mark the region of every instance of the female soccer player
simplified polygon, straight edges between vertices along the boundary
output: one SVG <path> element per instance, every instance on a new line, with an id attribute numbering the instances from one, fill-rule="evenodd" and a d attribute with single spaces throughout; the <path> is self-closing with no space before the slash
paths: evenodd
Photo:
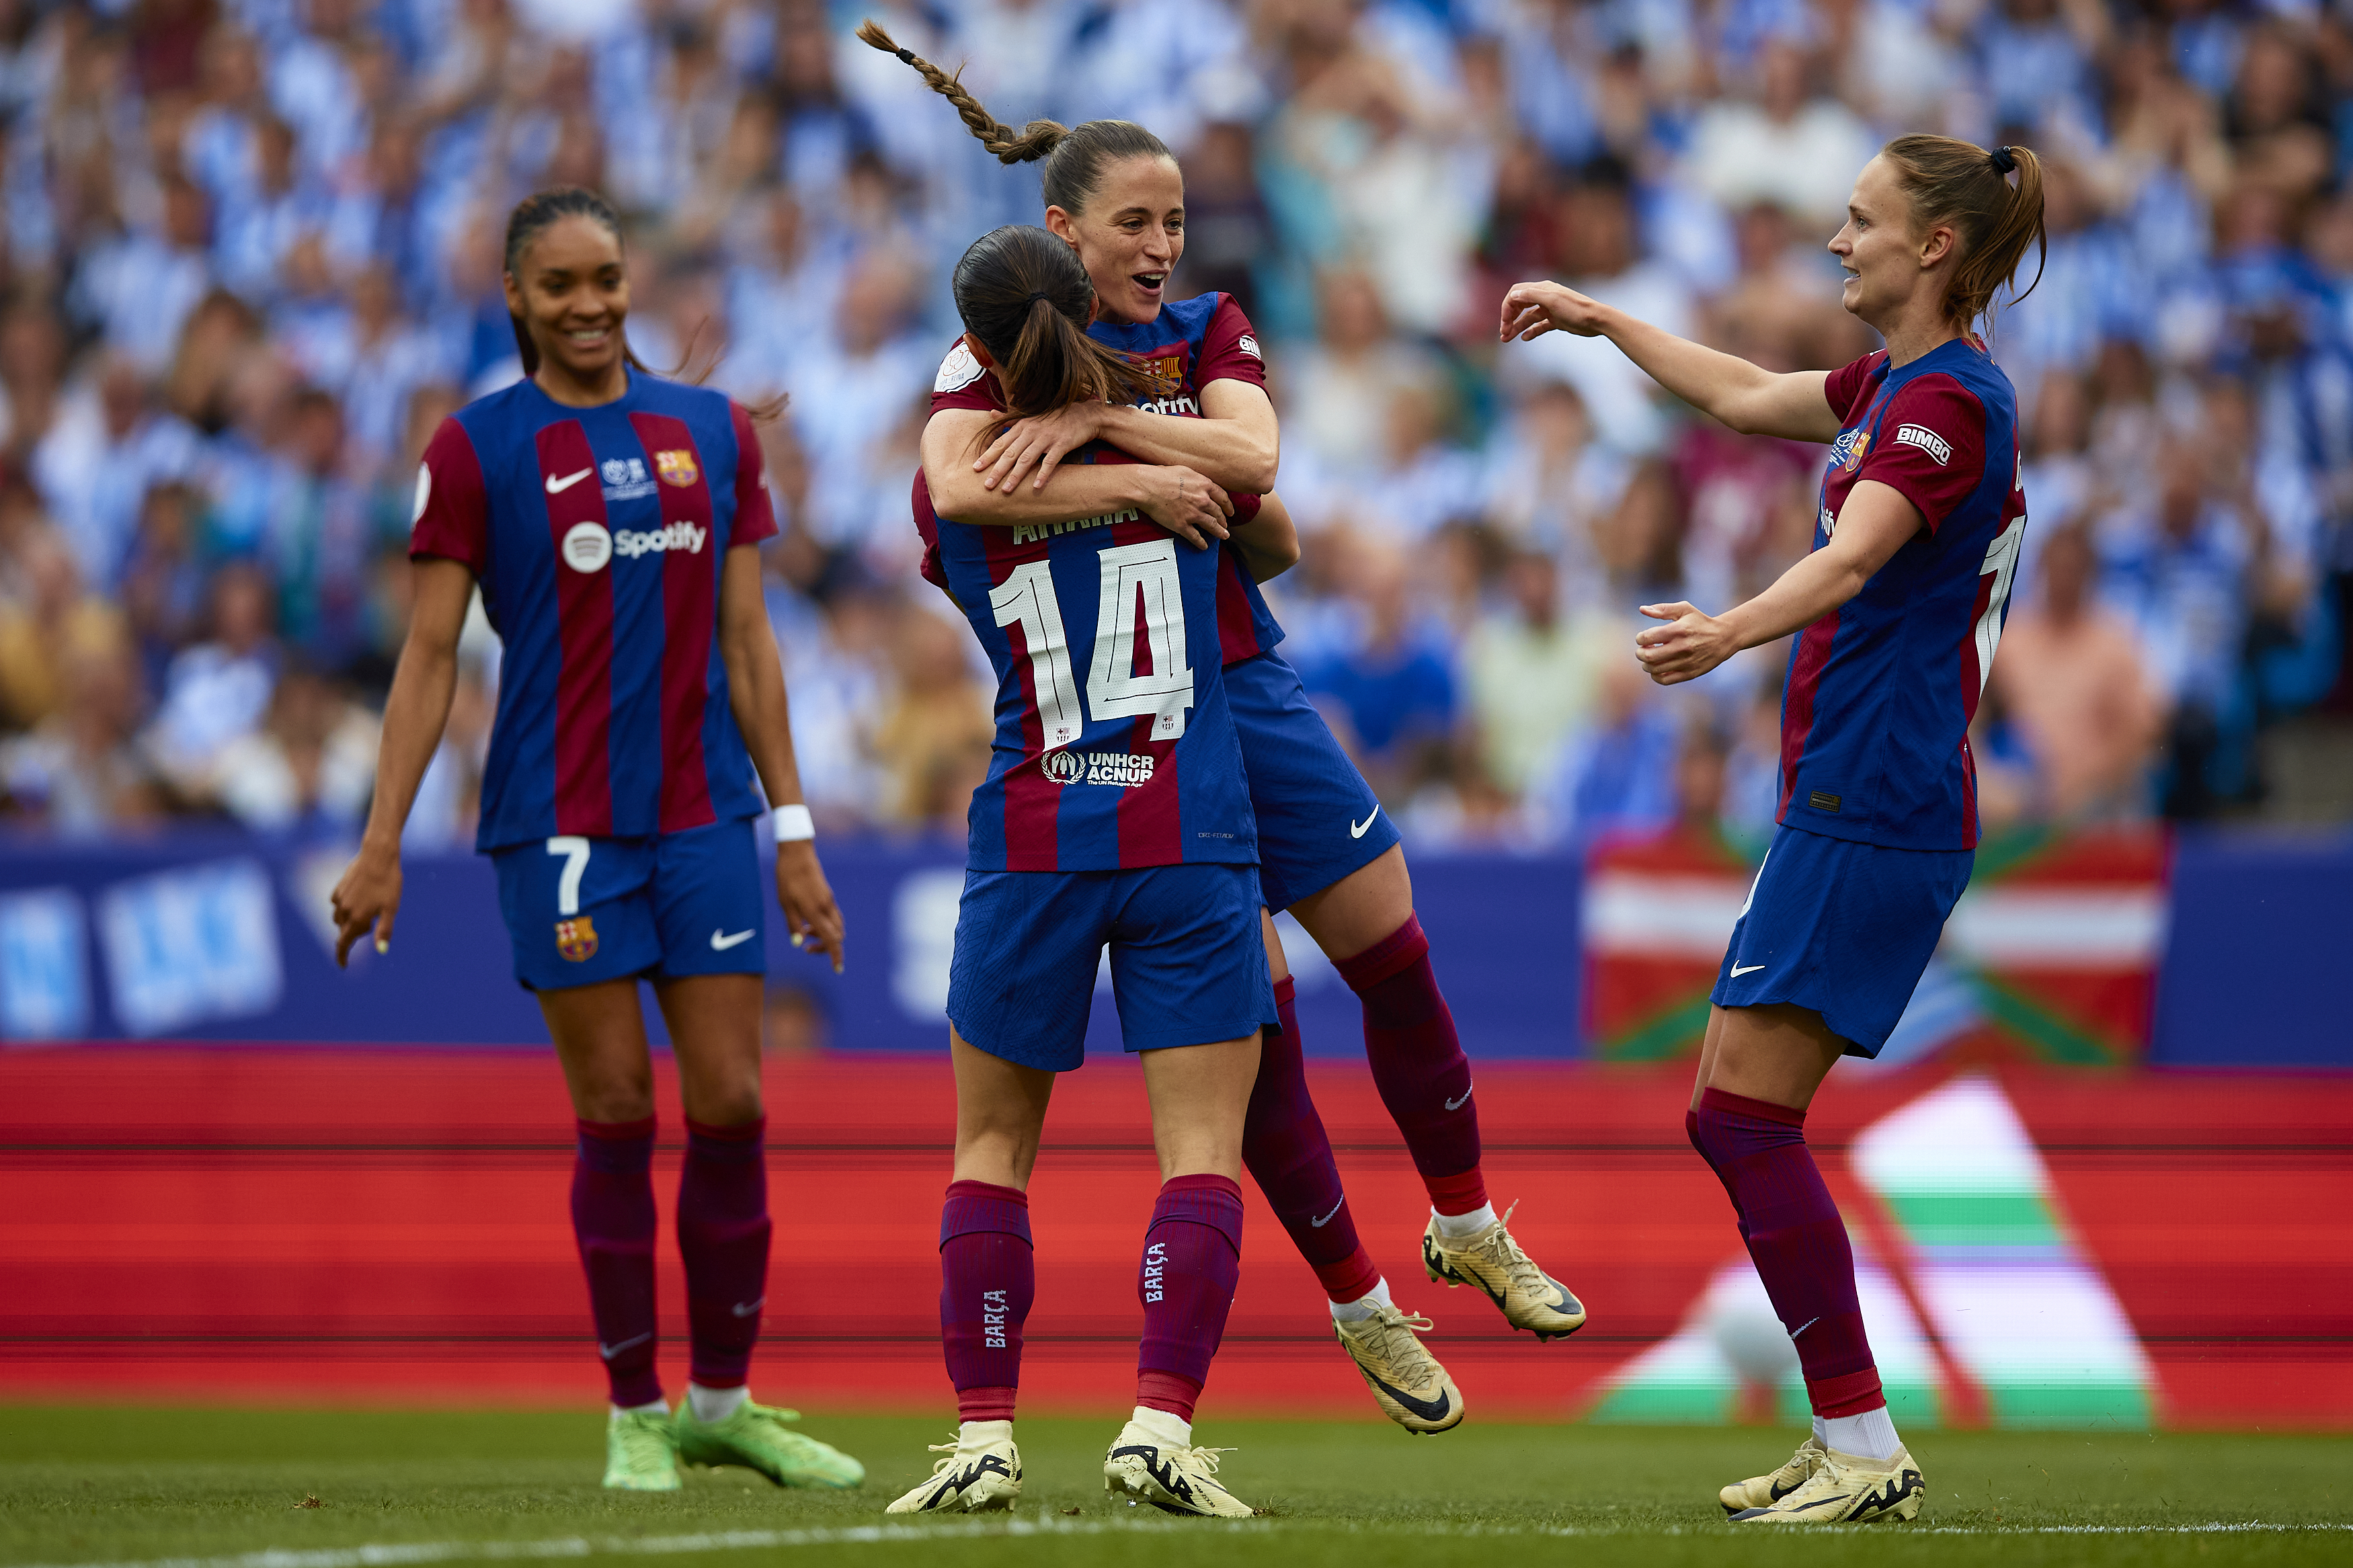
<path id="1" fill-rule="evenodd" d="M 996 666 L 998 726 L 988 779 L 976 793 L 947 1006 L 957 1099 L 956 1153 L 942 1222 L 943 1338 L 962 1425 L 932 1477 L 891 1505 L 892 1512 L 1009 1509 L 1021 1487 L 1012 1428 L 1024 1322 L 1035 1291 L 1026 1194 L 1056 1073 L 1080 1067 L 1094 979 L 1106 944 L 1126 1050 L 1140 1053 L 1164 1184 L 1145 1234 L 1138 1286 L 1145 1316 L 1134 1412 L 1104 1459 L 1105 1489 L 1178 1513 L 1242 1518 L 1252 1511 L 1219 1483 L 1217 1451 L 1193 1447 L 1190 1420 L 1223 1331 L 1238 1279 L 1244 1120 L 1275 1003 L 1260 935 L 1256 834 L 1219 664 L 1219 554 L 1184 546 L 1133 505 L 1083 519 L 1004 531 L 938 518 L 939 570 Z M 997 368 L 1004 418 L 1141 390 L 1144 373 L 1085 335 L 1094 293 L 1073 252 L 1044 229 L 1008 226 L 976 240 L 955 268 L 953 292 L 974 347 Z"/>
<path id="2" fill-rule="evenodd" d="M 648 374 L 624 343 L 630 288 L 617 216 L 599 195 L 576 188 L 540 192 L 514 208 L 506 232 L 504 288 L 527 377 L 445 419 L 427 447 L 417 480 L 412 538 L 416 607 L 385 712 L 375 800 L 361 849 L 333 893 L 340 963 L 364 933 L 387 951 L 401 895 L 400 833 L 452 701 L 457 639 L 476 584 L 505 648 L 477 845 L 494 860 L 519 982 L 537 994 L 579 1120 L 571 1208 L 611 1394 L 605 1487 L 676 1490 L 679 1462 L 746 1465 L 783 1486 L 857 1487 L 858 1461 L 790 1428 L 796 1414 L 752 1403 L 744 1386 L 765 1292 L 769 1240 L 759 1068 L 765 920 L 754 832 L 765 798 L 775 805 L 776 889 L 795 945 L 840 963 L 844 927 L 815 852 L 793 752 L 780 662 L 763 606 L 755 544 L 776 531 L 760 452 L 746 413 L 720 394 Z M 652 1075 L 636 984 L 650 978 L 674 1043 L 688 1133 L 676 1222 L 689 1287 L 691 1381 L 673 1422 L 656 1373 Z"/>
<path id="3" fill-rule="evenodd" d="M 1860 1314 L 1847 1233 L 1804 1142 L 1804 1110 L 1840 1055 L 1876 1056 L 1900 1016 L 1969 877 L 1978 832 L 1968 731 L 2003 627 L 2024 521 L 2013 390 L 1973 329 L 2044 230 L 2040 165 L 2031 151 L 1912 134 L 1892 142 L 1862 170 L 1831 249 L 1846 270 L 1844 307 L 1883 335 L 1887 347 L 1837 371 L 1778 374 L 1679 338 L 1551 282 L 1515 285 L 1501 307 L 1504 342 L 1557 330 L 1606 337 L 1667 389 L 1736 430 L 1831 444 L 1813 552 L 1759 595 L 1715 617 L 1685 603 L 1641 606 L 1662 625 L 1638 635 L 1637 658 L 1661 685 L 1696 679 L 1739 651 L 1796 632 L 1784 694 L 1780 826 L 1735 929 L 1715 990 L 1686 1132 L 1727 1188 L 1750 1256 L 1798 1349 L 1815 1415 L 1813 1434 L 1784 1467 L 1722 1490 L 1722 1504 L 1736 1521 L 1822 1522 L 1915 1517 L 1925 1495 L 1921 1474 L 1892 1427 Z"/>
<path id="4" fill-rule="evenodd" d="M 1098 316 L 1089 333 L 1150 373 L 1149 395 L 1111 404 L 1079 402 L 1007 424 L 993 405 L 986 371 L 960 343 L 943 363 L 923 441 L 924 475 L 940 510 L 968 523 L 1018 527 L 1086 516 L 1127 504 L 1113 471 L 1060 461 L 1092 440 L 1107 441 L 1143 462 L 1179 466 L 1209 480 L 1214 500 L 1272 488 L 1279 437 L 1259 345 L 1238 304 L 1223 293 L 1163 305 L 1168 279 L 1184 248 L 1183 176 L 1167 147 L 1140 125 L 1096 121 L 1071 129 L 1041 120 L 1015 133 L 951 78 L 867 23 L 859 37 L 916 68 L 1003 163 L 1041 160 L 1046 226 L 1075 250 L 1097 292 Z M 1269 911 L 1291 909 L 1361 1000 L 1369 1067 L 1431 1198 L 1421 1253 L 1430 1279 L 1479 1287 L 1514 1326 L 1547 1339 L 1576 1331 L 1587 1316 L 1576 1296 L 1527 1258 L 1487 1200 L 1470 1067 L 1434 975 L 1398 834 L 1274 647 L 1282 637 L 1241 552 L 1225 550 L 1219 582 L 1225 679 L 1261 837 L 1261 879 Z M 1461 1406 L 1451 1382 L 1413 1337 L 1354 1231 L 1301 1078 L 1299 1089 L 1253 1111 L 1248 1165 L 1330 1296 L 1339 1335 L 1385 1412 L 1412 1430 L 1441 1430 L 1428 1413 Z M 1282 1021 L 1269 1052 L 1301 1050 L 1291 981 L 1271 919 L 1263 924 Z M 1204 515 L 1175 525 L 1192 542 L 1230 535 L 1220 516 Z"/>

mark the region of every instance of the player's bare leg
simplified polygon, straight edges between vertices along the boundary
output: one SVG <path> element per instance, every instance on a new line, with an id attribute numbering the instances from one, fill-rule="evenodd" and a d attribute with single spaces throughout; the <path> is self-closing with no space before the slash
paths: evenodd
<path id="1" fill-rule="evenodd" d="M 1573 1292 L 1530 1260 L 1493 1208 L 1484 1184 L 1472 1072 L 1431 965 L 1429 942 L 1414 913 L 1410 879 L 1402 847 L 1395 846 L 1344 879 L 1292 904 L 1291 911 L 1324 950 L 1363 1004 L 1367 1065 L 1431 1198 L 1422 1250 L 1426 1272 L 1432 1280 L 1473 1285 L 1493 1300 L 1513 1327 L 1535 1331 L 1540 1341 L 1572 1333 L 1587 1321 L 1584 1308 Z"/>
<path id="2" fill-rule="evenodd" d="M 1400 1310 L 1359 1238 L 1326 1133 L 1308 1090 L 1292 977 L 1276 926 L 1262 910 L 1261 922 L 1282 1027 L 1265 1037 L 1245 1124 L 1243 1160 L 1278 1218 L 1327 1293 L 1337 1342 L 1351 1358 L 1383 1415 L 1417 1436 L 1451 1430 L 1463 1420 L 1463 1399 L 1448 1373 L 1418 1338 L 1430 1321 Z"/>
<path id="3" fill-rule="evenodd" d="M 1744 1242 L 1799 1354 L 1814 1411 L 1814 1428 L 1807 1442 L 1778 1469 L 1723 1489 L 1719 1499 L 1728 1514 L 1744 1522 L 1834 1522 L 1915 1517 L 1925 1490 L 1918 1468 L 1904 1447 L 1888 1415 L 1860 1312 L 1847 1233 L 1804 1141 L 1803 1114 L 1846 1044 L 1810 1009 L 1780 1004 L 1712 1010 L 1686 1133 L 1717 1173 L 1733 1202 Z"/>

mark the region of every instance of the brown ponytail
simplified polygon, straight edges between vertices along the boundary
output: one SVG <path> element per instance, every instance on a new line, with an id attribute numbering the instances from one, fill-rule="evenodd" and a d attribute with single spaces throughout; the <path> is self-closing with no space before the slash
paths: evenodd
<path id="1" fill-rule="evenodd" d="M 598 192 L 576 185 L 541 190 L 522 199 L 511 212 L 503 247 L 503 270 L 521 286 L 520 265 L 532 242 L 554 224 L 566 217 L 581 216 L 598 224 L 613 236 L 617 246 L 627 249 L 618 212 Z M 541 356 L 522 318 L 510 311 L 511 323 L 525 377 L 535 375 Z M 745 413 L 756 422 L 765 423 L 777 418 L 788 403 L 788 395 L 782 394 L 755 405 L 745 405 Z M 680 364 L 668 374 L 667 379 L 683 379 L 700 386 L 716 366 L 716 361 L 691 378 L 681 375 L 693 356 L 694 342 L 691 338 Z M 628 366 L 642 374 L 657 374 L 629 347 L 623 329 L 623 356 Z"/>
<path id="2" fill-rule="evenodd" d="M 1083 402 L 1130 401 L 1148 390 L 1151 381 L 1131 363 L 1085 333 L 1094 291 L 1074 249 L 1041 227 L 1008 225 L 983 236 L 959 259 L 952 279 L 955 300 L 965 324 L 995 361 L 1009 418 L 1018 419 Z"/>
<path id="3" fill-rule="evenodd" d="M 893 55 L 917 71 L 933 90 L 946 98 L 978 141 L 1005 165 L 1044 160 L 1040 184 L 1046 203 L 1076 216 L 1094 193 L 1108 164 L 1135 156 L 1174 158 L 1166 145 L 1144 127 L 1126 121 L 1092 121 L 1072 129 L 1049 120 L 1033 120 L 1018 132 L 997 120 L 960 82 L 960 70 L 953 76 L 897 44 L 881 26 L 870 19 L 862 24 L 855 36 L 878 50 Z"/>
<path id="4" fill-rule="evenodd" d="M 2025 146 L 2005 146 L 1989 151 L 1959 139 L 1915 133 L 1892 140 L 1882 151 L 1912 204 L 1911 227 L 1915 234 L 1936 223 L 1952 223 L 1958 231 L 1960 254 L 1950 280 L 1946 303 L 1947 316 L 1968 331 L 1990 307 L 1997 291 L 2013 279 L 2030 240 L 2038 247 L 2038 267 L 2034 280 L 2009 302 L 2022 299 L 2039 283 L 2047 257 L 2042 177 L 2038 156 Z"/>

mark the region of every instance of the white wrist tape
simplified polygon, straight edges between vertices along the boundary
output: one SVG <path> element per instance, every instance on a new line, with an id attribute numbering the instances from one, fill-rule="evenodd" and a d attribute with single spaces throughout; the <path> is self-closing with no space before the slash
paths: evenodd
<path id="1" fill-rule="evenodd" d="M 775 809 L 773 814 L 776 842 L 781 843 L 808 841 L 815 838 L 814 822 L 807 805 L 785 805 Z"/>

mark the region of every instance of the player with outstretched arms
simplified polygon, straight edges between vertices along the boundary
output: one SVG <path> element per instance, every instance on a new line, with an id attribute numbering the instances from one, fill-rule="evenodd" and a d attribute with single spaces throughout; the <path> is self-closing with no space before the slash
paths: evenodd
<path id="1" fill-rule="evenodd" d="M 1005 127 L 955 79 L 868 23 L 859 37 L 916 68 L 1003 163 L 1043 160 L 1044 224 L 1077 254 L 1095 289 L 1100 311 L 1088 335 L 1147 371 L 1150 384 L 1133 399 L 1085 402 L 1007 422 L 989 370 L 960 342 L 943 362 L 923 437 L 922 489 L 942 513 L 996 528 L 1036 526 L 1134 505 L 1190 543 L 1219 543 L 1220 657 L 1260 836 L 1261 887 L 1269 911 L 1292 910 L 1362 1002 L 1367 1063 L 1430 1198 L 1420 1249 L 1429 1278 L 1478 1288 L 1514 1327 L 1548 1340 L 1576 1331 L 1587 1319 L 1577 1297 L 1527 1258 L 1487 1198 L 1471 1067 L 1435 977 L 1398 832 L 1275 647 L 1282 636 L 1256 584 L 1288 561 L 1269 557 L 1269 542 L 1229 522 L 1232 496 L 1271 489 L 1280 438 L 1259 344 L 1238 304 L 1223 293 L 1163 302 L 1185 243 L 1183 175 L 1168 148 L 1144 127 L 1122 121 Z M 1426 1321 L 1401 1312 L 1359 1238 L 1304 1080 L 1292 982 L 1271 917 L 1262 925 L 1282 1024 L 1267 1038 L 1267 1068 L 1251 1105 L 1246 1163 L 1331 1300 L 1335 1332 L 1384 1413 L 1411 1432 L 1445 1431 L 1463 1417 L 1460 1392 L 1416 1336 Z M 1121 448 L 1145 469 L 1069 464 L 1060 459 L 1098 439 Z"/>
<path id="2" fill-rule="evenodd" d="M 1968 734 L 2006 617 L 2025 522 L 2013 389 L 1974 329 L 2044 230 L 2042 173 L 2031 151 L 1913 134 L 1893 141 L 1862 170 L 1831 249 L 1845 269 L 1844 307 L 1883 335 L 1886 347 L 1837 371 L 1776 374 L 1679 338 L 1551 282 L 1520 283 L 1504 296 L 1500 332 L 1506 342 L 1557 330 L 1609 339 L 1672 393 L 1737 430 L 1829 444 L 1812 552 L 1757 597 L 1715 616 L 1683 603 L 1641 606 L 1662 625 L 1638 634 L 1636 657 L 1661 685 L 1695 679 L 1738 652 L 1795 633 L 1783 703 L 1779 826 L 1736 926 L 1719 973 L 1685 1131 L 1729 1193 L 1745 1243 L 1799 1353 L 1814 1414 L 1814 1433 L 1785 1466 L 1722 1490 L 1725 1511 L 1740 1522 L 1836 1522 L 1916 1517 L 1926 1488 L 1890 1420 L 1859 1307 L 1848 1235 L 1804 1141 L 1804 1111 L 1841 1055 L 1876 1056 L 1898 1020 L 1969 877 L 1979 827 Z"/>
<path id="3" fill-rule="evenodd" d="M 387 951 L 401 897 L 401 829 L 449 712 L 459 631 L 477 584 L 504 650 L 476 847 L 493 859 L 519 982 L 537 994 L 577 1116 L 571 1212 L 611 1395 L 606 1487 L 674 1491 L 680 1461 L 750 1466 L 780 1485 L 848 1488 L 863 1479 L 858 1461 L 792 1428 L 796 1414 L 751 1402 L 745 1384 L 766 1298 L 769 1234 L 760 1072 L 765 915 L 755 837 L 774 811 L 776 889 L 795 945 L 840 963 L 844 929 L 816 854 L 795 762 L 780 660 L 764 607 L 756 546 L 776 530 L 752 416 L 720 393 L 649 374 L 625 346 L 629 279 L 617 215 L 599 195 L 574 187 L 531 195 L 510 216 L 504 285 L 525 377 L 459 410 L 432 437 L 417 478 L 412 536 L 416 605 L 385 712 L 374 803 L 360 851 L 333 893 L 340 963 L 363 936 Z M 688 1396 L 672 1417 L 656 1372 L 654 1106 L 638 979 L 651 979 L 674 1044 L 687 1134 L 676 1221 L 687 1282 L 691 1356 Z"/>

